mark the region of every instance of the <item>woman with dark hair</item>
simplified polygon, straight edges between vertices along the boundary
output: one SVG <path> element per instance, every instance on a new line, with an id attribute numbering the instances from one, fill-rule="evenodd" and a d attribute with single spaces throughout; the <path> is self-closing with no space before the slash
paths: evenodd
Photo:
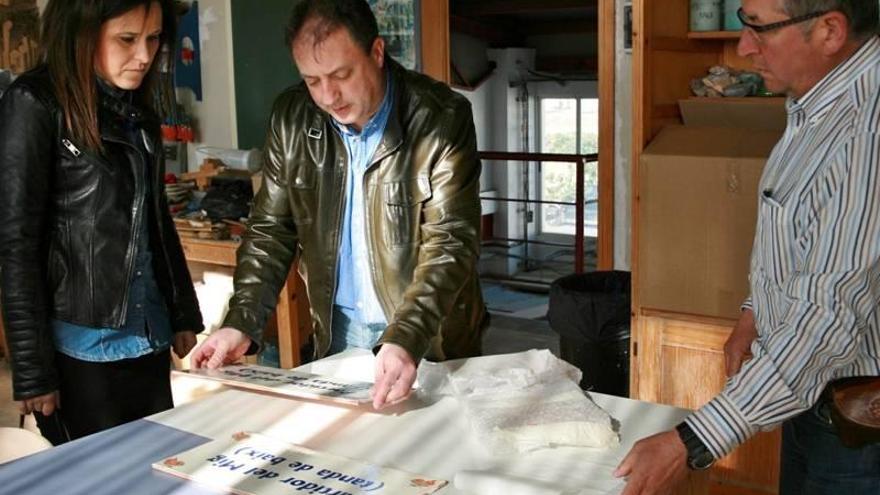
<path id="1" fill-rule="evenodd" d="M 55 444 L 109 428 L 172 407 L 169 346 L 181 358 L 191 349 L 203 324 L 190 277 L 167 207 L 163 184 L 164 169 L 158 119 L 152 107 L 152 85 L 158 69 L 155 57 L 162 44 L 173 44 L 176 22 L 172 0 L 50 0 L 44 13 L 42 31 L 42 64 L 17 78 L 0 100 L 0 292 L 12 366 L 14 396 L 23 414 L 34 413 L 41 432 Z"/>

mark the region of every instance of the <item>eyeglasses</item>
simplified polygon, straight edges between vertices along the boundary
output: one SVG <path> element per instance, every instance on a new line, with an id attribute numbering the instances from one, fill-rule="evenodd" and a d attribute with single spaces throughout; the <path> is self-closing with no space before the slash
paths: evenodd
<path id="1" fill-rule="evenodd" d="M 800 23 L 826 14 L 832 10 L 825 10 L 794 17 L 786 20 L 768 24 L 760 25 L 749 22 L 749 18 L 744 12 L 742 8 L 737 9 L 737 16 L 743 25 L 756 33 L 762 33 L 774 30 L 791 25 Z"/>

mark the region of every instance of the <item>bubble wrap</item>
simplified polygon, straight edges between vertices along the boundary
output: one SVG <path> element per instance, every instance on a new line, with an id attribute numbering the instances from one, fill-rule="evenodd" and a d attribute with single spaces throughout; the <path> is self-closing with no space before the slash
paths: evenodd
<path id="1" fill-rule="evenodd" d="M 611 417 L 594 403 L 578 386 L 581 371 L 547 352 L 534 350 L 523 353 L 481 357 L 435 364 L 423 364 L 419 371 L 419 380 L 424 393 L 431 395 L 453 395 L 464 404 L 471 425 L 481 444 L 486 445 L 493 454 L 510 454 L 559 445 L 604 448 L 616 447 L 619 442 L 618 434 L 614 431 Z"/>

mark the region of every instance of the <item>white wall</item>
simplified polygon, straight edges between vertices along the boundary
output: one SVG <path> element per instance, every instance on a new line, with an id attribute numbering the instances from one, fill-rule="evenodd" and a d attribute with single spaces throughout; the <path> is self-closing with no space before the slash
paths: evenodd
<path id="1" fill-rule="evenodd" d="M 188 170 L 197 170 L 200 164 L 196 162 L 195 150 L 200 146 L 209 146 L 227 148 L 237 148 L 237 134 L 232 46 L 232 33 L 230 7 L 230 0 L 199 0 L 200 45 L 201 53 L 202 87 L 202 101 L 196 101 L 193 92 L 187 89 L 178 90 L 178 98 L 187 113 L 194 118 L 197 142 L 188 144 Z"/>

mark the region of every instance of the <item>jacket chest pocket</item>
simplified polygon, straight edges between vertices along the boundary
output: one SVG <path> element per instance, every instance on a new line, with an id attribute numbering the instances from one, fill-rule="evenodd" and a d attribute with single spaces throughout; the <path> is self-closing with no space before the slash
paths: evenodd
<path id="1" fill-rule="evenodd" d="M 387 245 L 392 246 L 399 246 L 420 243 L 420 228 L 423 204 L 431 197 L 431 189 L 428 177 L 421 176 L 416 178 L 407 180 L 386 182 L 382 183 L 384 201 L 383 224 L 384 238 Z"/>
<path id="2" fill-rule="evenodd" d="M 316 189 L 317 177 L 314 165 L 309 164 L 298 167 L 288 179 L 288 183 L 291 212 L 295 222 L 299 226 L 311 224 L 314 218 L 314 210 L 317 202 Z"/>

